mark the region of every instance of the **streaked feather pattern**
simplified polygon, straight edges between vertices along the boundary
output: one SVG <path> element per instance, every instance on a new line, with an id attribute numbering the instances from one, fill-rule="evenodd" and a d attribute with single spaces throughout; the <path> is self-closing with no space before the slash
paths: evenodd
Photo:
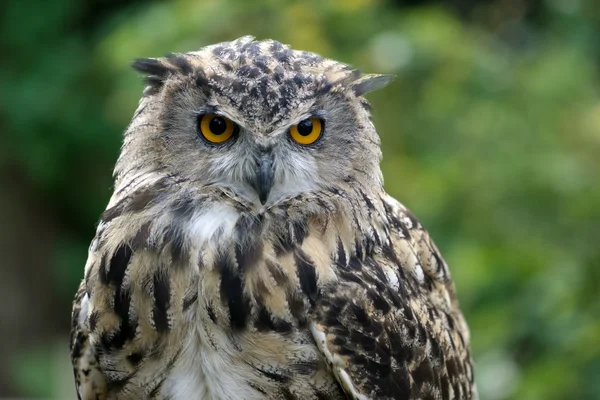
<path id="1" fill-rule="evenodd" d="M 291 174 L 281 173 L 282 196 L 264 206 L 248 200 L 243 184 L 204 184 L 191 175 L 171 169 L 182 157 L 193 163 L 191 155 L 173 154 L 178 159 L 171 164 L 164 152 L 173 150 L 173 135 L 164 135 L 171 128 L 150 122 L 161 112 L 156 96 L 180 96 L 182 91 L 160 86 L 193 75 L 198 56 L 178 56 L 169 60 L 147 62 L 138 67 L 150 75 L 150 86 L 126 134 L 123 152 L 117 165 L 115 193 L 103 215 L 90 249 L 83 282 L 74 301 L 71 350 L 79 399 L 476 399 L 467 327 L 459 309 L 448 268 L 431 239 L 413 215 L 383 191 L 378 166 L 379 144 L 373 129 L 347 154 L 360 160 L 366 151 L 370 170 L 348 172 L 347 178 L 333 182 L 315 179 L 312 190 L 284 187 Z M 348 87 L 360 76 L 332 61 L 309 58 L 310 67 L 328 71 L 328 82 L 341 82 Z M 372 126 L 358 93 L 339 90 L 357 111 L 357 125 Z M 249 53 L 284 52 L 286 48 L 274 42 L 260 42 L 259 47 L 245 49 Z M 255 43 L 244 38 L 229 45 L 235 49 Z M 271 115 L 270 122 L 294 110 L 290 105 L 289 110 Z M 382 83 L 360 83 L 361 91 Z M 196 82 L 211 79 L 199 73 L 192 78 Z M 269 66 L 275 75 L 278 63 Z M 177 119 L 167 117 L 169 127 Z"/>

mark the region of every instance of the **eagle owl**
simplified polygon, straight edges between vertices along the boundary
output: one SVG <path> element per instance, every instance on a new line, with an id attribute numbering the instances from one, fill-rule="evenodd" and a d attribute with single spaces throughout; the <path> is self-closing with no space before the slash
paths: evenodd
<path id="1" fill-rule="evenodd" d="M 448 268 L 430 237 L 412 213 L 383 191 L 380 142 L 363 95 L 386 85 L 391 78 L 384 75 L 364 75 L 347 65 L 272 41 L 243 37 L 234 41 L 212 45 L 195 52 L 137 60 L 132 66 L 145 75 L 147 85 L 128 129 L 115 169 L 115 189 L 90 246 L 84 279 L 76 295 L 72 317 L 71 353 L 79 399 L 246 399 L 476 399 L 467 325 L 460 311 Z"/>

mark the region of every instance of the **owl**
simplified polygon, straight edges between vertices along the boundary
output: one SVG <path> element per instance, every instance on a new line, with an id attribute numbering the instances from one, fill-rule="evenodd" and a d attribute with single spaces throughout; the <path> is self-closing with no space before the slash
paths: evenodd
<path id="1" fill-rule="evenodd" d="M 389 75 L 364 75 L 347 65 L 309 52 L 294 50 L 274 40 L 257 41 L 247 36 L 236 40 L 204 47 L 199 51 L 134 61 L 133 68 L 145 75 L 146 87 L 125 136 L 114 174 L 114 191 L 90 246 L 85 275 L 75 298 L 72 316 L 71 353 L 78 399 L 192 399 L 303 399 L 477 399 L 469 343 L 469 331 L 460 310 L 448 268 L 426 230 L 409 210 L 385 193 L 380 165 L 382 152 L 364 95 L 389 83 Z"/>

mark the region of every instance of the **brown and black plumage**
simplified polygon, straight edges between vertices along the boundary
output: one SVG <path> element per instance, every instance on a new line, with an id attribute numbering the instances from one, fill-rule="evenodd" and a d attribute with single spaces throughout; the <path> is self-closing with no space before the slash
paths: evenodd
<path id="1" fill-rule="evenodd" d="M 183 54 L 134 62 L 135 68 L 145 74 L 148 86 L 126 134 L 115 172 L 115 190 L 91 244 L 84 278 L 74 303 L 71 348 L 78 396 L 87 399 L 476 399 L 467 327 L 459 308 L 448 268 L 426 231 L 409 211 L 384 192 L 380 168 L 381 146 L 363 95 L 387 84 L 388 76 L 363 75 L 344 64 L 292 49 L 272 40 L 259 42 L 247 37 Z"/>

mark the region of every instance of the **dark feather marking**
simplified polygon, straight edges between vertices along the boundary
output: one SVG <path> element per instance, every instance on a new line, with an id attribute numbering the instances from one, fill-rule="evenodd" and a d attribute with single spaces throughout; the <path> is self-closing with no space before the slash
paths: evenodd
<path id="1" fill-rule="evenodd" d="M 226 254 L 219 253 L 216 258 L 216 266 L 221 274 L 220 293 L 222 301 L 226 302 L 228 306 L 230 318 L 230 326 L 234 329 L 241 329 L 245 328 L 250 306 L 248 300 L 243 292 L 243 283 L 241 273 L 236 267 L 234 263 L 228 258 Z"/>
<path id="2" fill-rule="evenodd" d="M 431 352 L 433 359 L 437 360 L 444 361 L 444 354 L 437 340 L 433 339 L 430 342 Z"/>
<path id="3" fill-rule="evenodd" d="M 365 253 L 364 252 L 363 244 L 360 240 L 359 242 L 358 237 L 355 241 L 355 253 L 357 258 L 363 261 Z"/>
<path id="4" fill-rule="evenodd" d="M 298 327 L 302 328 L 306 325 L 307 319 L 307 311 L 305 307 L 304 303 L 297 293 L 290 291 L 286 291 L 286 300 L 289 306 L 290 312 L 298 322 Z"/>
<path id="5" fill-rule="evenodd" d="M 150 58 L 143 58 L 135 60 L 132 64 L 132 67 L 139 72 L 146 75 L 144 82 L 152 88 L 152 92 L 156 92 L 161 87 L 168 76 L 178 71 L 178 66 L 165 63 L 158 59 Z"/>
<path id="6" fill-rule="evenodd" d="M 388 337 L 390 344 L 390 352 L 393 358 L 397 360 L 400 363 L 404 362 L 413 358 L 413 350 L 407 342 L 405 338 L 401 336 L 397 330 L 393 329 L 388 329 Z"/>
<path id="7" fill-rule="evenodd" d="M 393 248 L 391 245 L 386 245 L 382 247 L 382 252 L 385 257 L 391 261 L 395 265 L 400 268 L 402 265 Z"/>
<path id="8" fill-rule="evenodd" d="M 347 265 L 347 259 L 345 249 L 343 244 L 340 238 L 338 236 L 337 245 L 337 263 L 339 267 L 345 268 Z"/>
<path id="9" fill-rule="evenodd" d="M 246 270 L 255 266 L 262 257 L 263 251 L 263 243 L 256 237 L 245 245 L 237 243 L 235 250 L 236 256 L 236 260 L 241 269 Z"/>
<path id="10" fill-rule="evenodd" d="M 352 319 L 362 327 L 366 328 L 370 328 L 370 325 L 376 321 L 372 321 L 367 312 L 360 306 L 354 303 L 350 303 L 348 308 L 351 313 L 350 316 L 355 317 Z"/>
<path id="11" fill-rule="evenodd" d="M 111 377 L 107 374 L 105 374 L 107 387 L 110 392 L 117 392 L 122 390 L 127 384 L 130 380 L 132 375 L 128 375 L 121 377 L 116 378 L 116 377 L 111 379 Z"/>
<path id="12" fill-rule="evenodd" d="M 341 276 L 339 277 L 349 282 L 353 282 L 359 284 L 363 284 L 363 281 L 361 277 L 356 274 L 352 272 L 346 271 L 340 271 L 339 275 Z"/>
<path id="13" fill-rule="evenodd" d="M 396 291 L 393 287 L 389 286 L 387 286 L 385 290 L 386 295 L 393 305 L 395 307 L 399 309 L 403 309 L 404 304 L 402 300 L 402 297 L 399 296 L 398 291 Z M 404 285 L 399 285 L 399 287 L 403 286 Z M 410 316 L 412 317 L 412 313 Z"/>
<path id="14" fill-rule="evenodd" d="M 388 376 L 382 383 L 380 387 L 382 397 L 395 398 L 403 399 L 406 398 L 410 398 L 411 391 L 410 382 L 410 377 L 408 372 L 405 366 L 402 366 L 395 370 L 394 376 Z"/>
<path id="15" fill-rule="evenodd" d="M 466 345 L 462 332 L 460 331 L 461 330 L 457 331 L 457 333 L 461 342 L 462 347 L 464 348 Z"/>
<path id="16" fill-rule="evenodd" d="M 114 311 L 117 316 L 123 321 L 128 320 L 129 315 L 129 311 L 131 303 L 131 293 L 129 289 L 122 290 L 121 288 L 118 288 L 115 293 L 114 300 Z"/>
<path id="17" fill-rule="evenodd" d="M 171 246 L 171 255 L 173 263 L 177 264 L 181 264 L 181 262 L 183 258 L 183 244 L 184 246 L 183 233 L 179 230 L 177 237 L 172 241 Z"/>
<path id="18" fill-rule="evenodd" d="M 198 269 L 201 270 L 204 268 L 204 262 L 202 254 L 202 252 L 201 250 L 198 256 Z M 196 285 L 197 285 L 199 279 L 197 275 L 194 275 L 193 283 L 191 284 Z"/>
<path id="19" fill-rule="evenodd" d="M 444 262 L 436 249 L 432 248 L 431 247 L 432 254 L 436 262 L 436 273 L 439 274 L 441 270 L 442 274 L 442 277 L 441 277 L 444 281 L 448 279 L 446 268 L 444 268 Z"/>
<path id="20" fill-rule="evenodd" d="M 370 210 L 375 210 L 375 207 L 373 203 L 362 189 L 358 189 L 358 191 L 365 202 L 367 206 Z"/>
<path id="21" fill-rule="evenodd" d="M 123 290 L 119 289 L 115 292 L 114 307 L 114 311 L 120 318 L 119 330 L 111 337 L 107 336 L 104 336 L 103 344 L 106 349 L 118 349 L 123 348 L 124 344 L 129 340 L 132 340 L 135 336 L 138 322 L 130 318 L 129 312 L 131 304 L 131 293 L 129 289 Z"/>
<path id="22" fill-rule="evenodd" d="M 220 45 L 213 47 L 212 53 L 216 56 L 219 57 L 223 54 L 225 49 L 224 46 Z"/>
<path id="23" fill-rule="evenodd" d="M 365 259 L 365 263 L 370 266 L 369 270 L 376 273 L 374 279 L 372 274 L 364 274 L 364 278 L 375 286 L 382 291 L 386 288 L 385 282 L 388 282 L 388 279 L 380 264 L 372 257 L 368 257 Z"/>
<path id="24" fill-rule="evenodd" d="M 295 245 L 292 239 L 292 235 L 288 232 L 274 241 L 273 245 L 276 256 L 280 256 L 292 251 L 294 249 Z"/>
<path id="25" fill-rule="evenodd" d="M 88 319 L 88 323 L 89 329 L 91 332 L 95 331 L 99 316 L 99 312 L 95 311 L 94 312 L 93 311 Z"/>
<path id="26" fill-rule="evenodd" d="M 157 381 L 154 387 L 150 392 L 148 395 L 150 399 L 156 399 L 159 394 L 162 387 L 162 386 L 168 377 L 169 376 L 166 376 Z"/>
<path id="27" fill-rule="evenodd" d="M 287 334 L 293 331 L 293 325 L 287 321 L 272 316 L 264 306 L 261 306 L 258 312 L 256 323 L 256 326 L 259 331 L 265 331 L 267 332 L 272 331 L 277 332 L 283 334 Z"/>
<path id="28" fill-rule="evenodd" d="M 310 375 L 320 368 L 320 359 L 316 358 L 311 360 L 296 362 L 298 363 L 291 364 L 291 368 L 297 373 L 301 375 Z"/>
<path id="29" fill-rule="evenodd" d="M 198 71 L 200 70 L 196 71 L 195 81 L 197 86 L 205 88 L 207 87 L 209 82 L 208 79 L 205 74 L 204 71 Z"/>
<path id="30" fill-rule="evenodd" d="M 402 237 L 408 240 L 411 238 L 410 232 L 406 226 L 404 222 L 399 219 L 394 211 L 391 206 L 390 206 L 385 202 L 383 202 L 386 214 L 391 223 L 393 228 L 394 228 L 402 234 Z"/>
<path id="31" fill-rule="evenodd" d="M 422 385 L 425 383 L 429 383 L 435 386 L 438 386 L 438 382 L 434 379 L 434 372 L 431 363 L 426 356 L 421 362 L 417 368 L 411 374 L 414 380 L 418 385 Z"/>
<path id="32" fill-rule="evenodd" d="M 100 220 L 103 222 L 107 223 L 119 216 L 123 213 L 123 211 L 125 204 L 125 200 L 127 199 L 122 199 L 124 200 L 119 201 L 116 205 L 104 211 L 101 215 Z"/>
<path id="33" fill-rule="evenodd" d="M 374 250 L 376 243 L 375 236 L 371 234 L 371 235 L 366 236 L 363 242 L 365 247 L 365 253 L 367 257 L 369 257 L 373 255 Z"/>
<path id="34" fill-rule="evenodd" d="M 164 190 L 166 188 L 164 179 L 149 187 L 134 193 L 122 199 L 114 206 L 106 210 L 101 216 L 101 221 L 107 223 L 125 213 L 142 211 L 158 198 L 158 197 Z"/>
<path id="35" fill-rule="evenodd" d="M 429 314 L 429 319 L 432 321 L 434 321 L 438 319 L 437 311 L 432 307 L 428 307 L 427 310 L 428 316 Z"/>
<path id="36" fill-rule="evenodd" d="M 318 292 L 318 288 L 316 272 L 313 262 L 307 254 L 300 249 L 297 249 L 294 254 L 294 258 L 297 268 L 297 273 L 302 291 L 306 294 L 311 304 L 314 305 Z"/>
<path id="37" fill-rule="evenodd" d="M 306 236 L 307 231 L 306 228 L 305 224 L 301 221 L 297 221 L 292 223 L 292 227 L 293 235 L 295 241 L 298 246 L 301 246 Z"/>
<path id="38" fill-rule="evenodd" d="M 82 349 L 87 339 L 87 335 L 85 335 L 83 331 L 78 331 L 76 336 L 76 340 L 72 341 L 71 353 L 71 357 L 72 359 L 76 359 L 80 357 L 82 353 Z"/>
<path id="39" fill-rule="evenodd" d="M 343 342 L 349 340 L 354 346 L 359 344 L 361 351 L 365 351 L 369 353 L 375 352 L 376 348 L 376 338 L 368 335 L 366 335 L 361 332 L 357 330 L 353 330 L 347 338 L 339 338 Z"/>
<path id="40" fill-rule="evenodd" d="M 158 59 L 152 58 L 141 58 L 136 60 L 132 63 L 132 67 L 137 71 L 145 74 L 154 75 L 158 77 L 164 77 L 173 71 L 173 67 L 165 64 Z"/>
<path id="41" fill-rule="evenodd" d="M 107 270 L 104 265 L 100 265 L 100 280 L 105 284 L 113 283 L 118 288 L 120 287 L 123 281 L 126 270 L 132 255 L 132 248 L 125 244 L 121 244 L 112 255 Z"/>
<path id="42" fill-rule="evenodd" d="M 415 215 L 410 210 L 406 209 L 402 211 L 404 212 L 403 213 L 410 221 L 412 226 L 410 227 L 416 229 L 420 229 L 422 228 L 421 225 Z"/>
<path id="43" fill-rule="evenodd" d="M 254 368 L 257 370 L 268 378 L 281 383 L 286 383 L 290 381 L 290 376 L 284 375 L 280 373 L 277 373 L 269 371 L 256 367 Z"/>
<path id="44" fill-rule="evenodd" d="M 176 54 L 169 54 L 167 57 L 168 61 L 182 73 L 186 75 L 188 75 L 192 73 L 192 67 L 188 60 L 183 56 Z"/>
<path id="45" fill-rule="evenodd" d="M 235 227 L 237 239 L 238 237 L 236 248 L 235 247 L 236 260 L 241 270 L 245 271 L 255 266 L 262 257 L 263 251 L 263 244 L 260 239 L 260 235 L 262 230 L 262 219 L 247 214 L 243 214 L 238 220 Z"/>
<path id="46" fill-rule="evenodd" d="M 237 69 L 235 73 L 238 76 L 243 77 L 249 79 L 254 79 L 258 77 L 261 73 L 259 69 L 254 67 L 250 65 L 243 65 Z"/>
<path id="47" fill-rule="evenodd" d="M 183 250 L 185 243 L 185 238 L 183 230 L 176 226 L 172 225 L 165 231 L 165 242 L 170 244 L 170 249 L 172 261 L 175 266 L 183 266 L 182 260 L 184 260 L 184 254 Z"/>
<path id="48" fill-rule="evenodd" d="M 198 296 L 198 291 L 196 290 L 191 293 L 185 296 L 183 300 L 183 303 L 182 308 L 184 312 L 186 311 L 193 305 L 197 302 Z"/>
<path id="49" fill-rule="evenodd" d="M 403 314 L 406 320 L 409 321 L 414 321 L 415 319 L 414 313 L 410 307 L 405 307 L 407 308 L 403 308 L 404 313 Z"/>
<path id="50" fill-rule="evenodd" d="M 213 308 L 209 305 L 206 307 L 207 313 L 212 322 L 216 324 L 217 323 L 217 319 Z"/>
<path id="51" fill-rule="evenodd" d="M 196 209 L 203 203 L 197 204 L 195 203 L 194 199 L 190 198 L 180 198 L 172 203 L 171 208 L 174 218 L 177 219 L 189 220 L 193 213 L 195 209 Z"/>
<path id="52" fill-rule="evenodd" d="M 144 249 L 148 247 L 148 241 L 150 237 L 150 233 L 152 221 L 146 221 L 140 228 L 131 241 L 132 249 L 136 250 L 140 250 Z"/>
<path id="53" fill-rule="evenodd" d="M 368 296 L 371 300 L 376 309 L 380 310 L 382 313 L 386 314 L 391 310 L 391 306 L 390 305 L 380 294 L 380 293 L 374 290 L 368 290 L 367 294 Z"/>
<path id="54" fill-rule="evenodd" d="M 435 284 L 433 280 L 429 275 L 425 274 L 423 284 L 427 291 L 431 292 L 433 289 Z"/>
<path id="55" fill-rule="evenodd" d="M 133 352 L 135 353 L 130 354 L 126 357 L 128 361 L 131 365 L 135 367 L 140 363 L 144 356 L 142 353 L 138 352 Z"/>
<path id="56" fill-rule="evenodd" d="M 282 395 L 284 400 L 299 400 L 299 397 L 292 393 L 288 387 L 285 387 L 281 389 L 281 395 Z"/>
<path id="57" fill-rule="evenodd" d="M 317 97 L 324 96 L 328 94 L 334 87 L 333 84 L 327 81 L 325 81 L 321 83 L 321 84 L 318 88 L 314 93 L 316 98 Z"/>
<path id="58" fill-rule="evenodd" d="M 380 246 L 384 243 L 379 234 L 376 230 L 373 230 L 374 245 L 379 246 Z"/>
<path id="59" fill-rule="evenodd" d="M 153 291 L 154 302 L 152 315 L 154 324 L 157 331 L 162 333 L 167 331 L 169 328 L 169 321 L 167 313 L 170 303 L 170 282 L 168 277 L 161 273 L 158 272 L 154 274 L 153 281 L 154 284 Z"/>
<path id="60" fill-rule="evenodd" d="M 448 377 L 444 376 L 441 380 L 441 382 L 442 400 L 450 400 L 450 392 L 449 394 L 450 383 Z"/>
<path id="61" fill-rule="evenodd" d="M 461 386 L 460 381 L 456 380 L 455 379 L 452 383 L 452 385 L 454 392 L 456 398 L 462 398 L 461 392 Z"/>
<path id="62" fill-rule="evenodd" d="M 360 271 L 362 268 L 362 264 L 359 258 L 355 257 L 351 257 L 349 262 L 348 264 L 348 268 L 349 270 Z"/>

